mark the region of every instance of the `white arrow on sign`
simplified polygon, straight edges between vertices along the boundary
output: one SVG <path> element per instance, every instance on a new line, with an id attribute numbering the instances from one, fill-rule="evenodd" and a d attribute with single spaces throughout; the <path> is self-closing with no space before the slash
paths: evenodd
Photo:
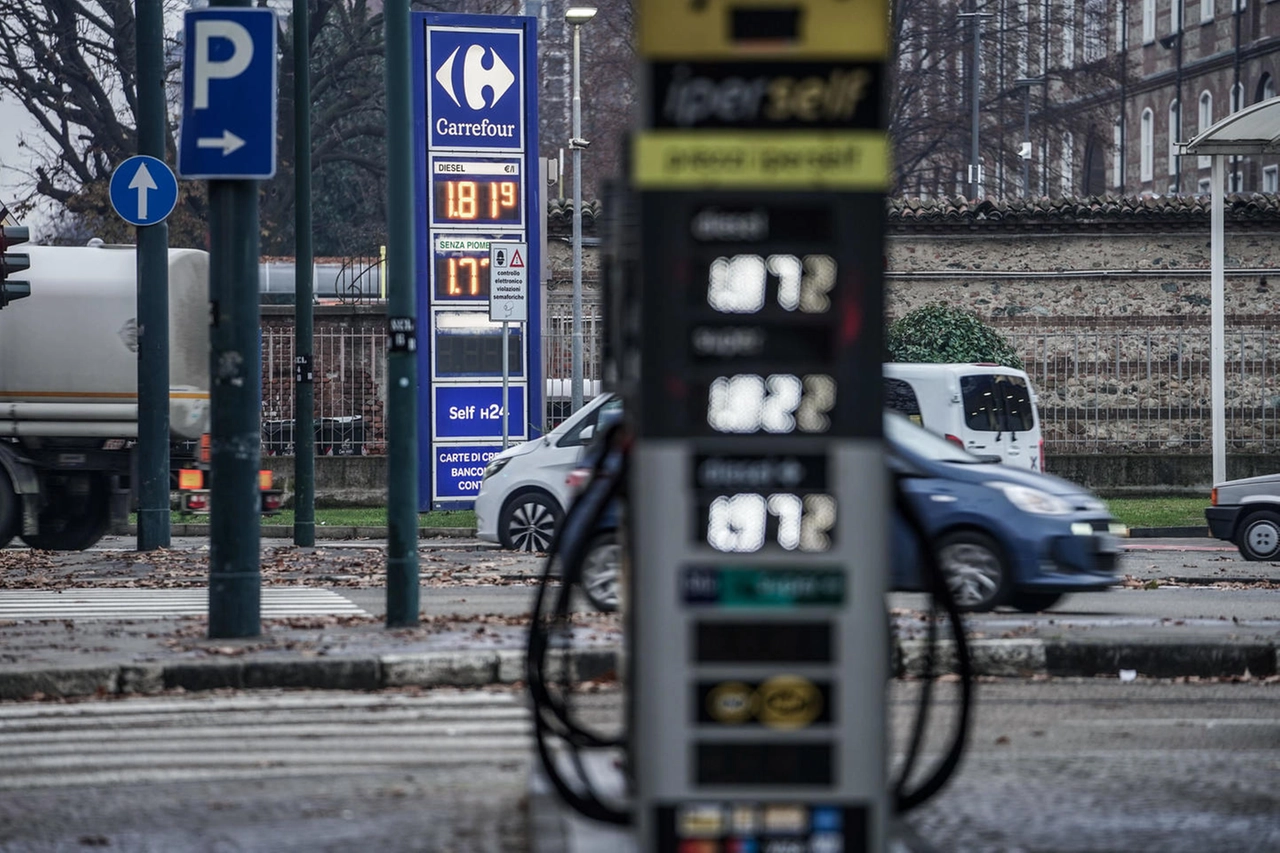
<path id="1" fill-rule="evenodd" d="M 222 137 L 202 137 L 197 139 L 197 148 L 221 148 L 224 157 L 245 145 L 245 141 L 229 130 L 224 130 Z"/>
<path id="2" fill-rule="evenodd" d="M 147 195 L 147 190 L 154 190 L 158 188 L 145 163 L 141 162 L 135 175 L 128 185 L 128 189 L 136 189 L 138 195 L 137 216 L 138 220 L 148 220 Z"/>

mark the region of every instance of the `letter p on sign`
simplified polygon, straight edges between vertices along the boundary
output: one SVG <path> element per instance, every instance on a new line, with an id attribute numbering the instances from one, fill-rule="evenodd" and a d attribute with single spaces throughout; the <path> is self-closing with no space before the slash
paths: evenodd
<path id="1" fill-rule="evenodd" d="M 237 77 L 247 69 L 253 59 L 254 47 L 249 31 L 241 24 L 228 20 L 198 20 L 194 26 L 195 41 L 194 90 L 194 109 L 207 109 L 209 105 L 209 81 L 213 79 L 227 79 Z M 210 43 L 216 39 L 222 39 L 231 42 L 231 55 L 222 59 L 213 59 Z"/>

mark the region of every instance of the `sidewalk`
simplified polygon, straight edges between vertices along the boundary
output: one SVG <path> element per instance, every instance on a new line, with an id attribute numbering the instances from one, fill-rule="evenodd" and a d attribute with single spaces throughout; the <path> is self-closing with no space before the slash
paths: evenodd
<path id="1" fill-rule="evenodd" d="M 33 608 L 52 595 L 59 605 L 96 606 L 113 595 L 133 609 L 119 618 L 93 619 L 66 616 L 22 619 L 0 606 L 0 699 L 152 693 L 168 690 L 247 689 L 277 687 L 368 690 L 397 687 L 474 686 L 523 682 L 526 616 L 447 611 L 426 615 L 418 627 L 388 629 L 384 623 L 382 543 L 364 540 L 297 550 L 286 540 L 264 540 L 262 635 L 251 639 L 208 639 L 206 618 L 189 608 L 207 591 L 206 542 L 190 539 L 164 551 L 141 554 L 122 546 L 115 552 L 52 553 L 10 549 L 0 552 L 0 602 Z M 1047 629 L 1010 631 L 970 641 L 978 674 L 994 676 L 1116 676 L 1122 669 L 1153 677 L 1266 677 L 1277 673 L 1280 625 L 1259 629 L 1216 622 L 1154 629 L 1129 626 L 1072 630 L 1067 618 Z M 502 551 L 451 532 L 452 538 L 424 542 L 421 554 L 422 604 L 439 597 L 438 589 L 460 594 L 473 587 L 506 586 L 521 597 L 532 596 L 538 558 Z M 613 679 L 620 670 L 621 620 L 617 614 L 580 613 L 566 664 L 575 680 Z M 897 675 L 920 673 L 925 652 L 920 624 L 900 623 L 892 652 Z M 1226 544 L 1197 538 L 1180 544 L 1129 543 L 1128 547 L 1213 548 Z M 939 667 L 951 668 L 950 643 L 943 643 Z"/>

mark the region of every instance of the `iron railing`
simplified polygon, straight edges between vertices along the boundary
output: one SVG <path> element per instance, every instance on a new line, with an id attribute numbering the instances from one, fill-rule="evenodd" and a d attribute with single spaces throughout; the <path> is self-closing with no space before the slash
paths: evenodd
<path id="1" fill-rule="evenodd" d="M 1211 447 L 1210 345 L 1208 325 L 1097 330 L 1004 330 L 1023 358 L 1037 392 L 1046 450 L 1051 453 L 1210 453 Z M 315 330 L 317 452 L 324 454 L 380 454 L 385 452 L 383 409 L 385 398 L 385 321 L 379 316 L 353 316 Z M 1225 358 L 1225 422 L 1228 452 L 1280 452 L 1280 386 L 1274 377 L 1280 366 L 1280 329 L 1249 327 L 1228 330 Z M 293 327 L 282 325 L 263 328 L 263 453 L 291 455 L 293 444 Z M 542 344 L 544 375 L 547 381 L 545 424 L 549 430 L 570 414 L 572 333 L 570 317 L 554 308 Z M 583 343 L 584 401 L 600 390 L 602 329 L 598 306 L 584 306 Z"/>

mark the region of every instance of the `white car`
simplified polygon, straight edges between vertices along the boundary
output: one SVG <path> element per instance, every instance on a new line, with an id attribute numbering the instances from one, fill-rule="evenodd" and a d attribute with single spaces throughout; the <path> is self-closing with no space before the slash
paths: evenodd
<path id="1" fill-rule="evenodd" d="M 578 462 L 586 445 L 595 433 L 602 411 L 620 410 L 623 401 L 611 392 L 596 397 L 543 437 L 508 449 L 494 457 L 486 467 L 475 504 L 478 539 L 500 543 L 505 548 L 526 551 L 547 551 L 573 494 L 567 478 Z"/>

